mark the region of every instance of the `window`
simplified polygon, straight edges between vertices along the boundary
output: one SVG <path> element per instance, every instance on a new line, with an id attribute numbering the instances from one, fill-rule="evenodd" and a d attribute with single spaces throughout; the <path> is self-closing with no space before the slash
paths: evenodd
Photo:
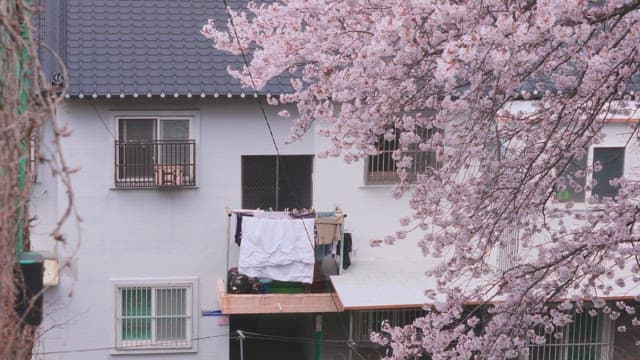
<path id="1" fill-rule="evenodd" d="M 564 328 L 556 330 L 563 333 L 562 338 L 557 338 L 549 334 L 545 335 L 546 343 L 538 345 L 531 345 L 529 348 L 529 360 L 570 360 L 574 359 L 593 360 L 608 360 L 612 359 L 611 332 L 612 323 L 607 315 L 600 313 L 596 316 L 591 316 L 586 312 L 575 315 L 572 323 L 568 324 Z M 543 333 L 542 328 L 539 333 Z"/>
<path id="2" fill-rule="evenodd" d="M 242 208 L 253 209 L 257 208 L 278 210 L 310 208 L 312 204 L 312 185 L 313 155 L 282 155 L 277 162 L 275 156 L 242 156 Z"/>
<path id="3" fill-rule="evenodd" d="M 500 271 L 505 272 L 516 266 L 519 253 L 520 241 L 520 234 L 518 229 L 513 228 L 509 228 L 504 230 L 501 236 L 501 243 L 498 248 L 497 261 L 497 267 Z"/>
<path id="4" fill-rule="evenodd" d="M 400 148 L 400 133 L 396 132 L 395 138 L 391 140 L 386 140 L 381 136 L 378 141 L 377 145 L 379 153 L 368 157 L 365 167 L 366 170 L 365 179 L 366 184 L 392 184 L 398 180 L 396 161 L 393 157 L 393 153 Z M 419 143 L 409 145 L 408 151 L 403 152 L 404 156 L 409 156 L 413 158 L 412 166 L 408 170 L 408 179 L 413 181 L 417 178 L 417 174 L 423 173 L 429 169 L 437 169 L 440 165 L 436 157 L 436 151 L 431 149 L 424 151 L 419 149 Z M 442 135 L 443 130 L 419 128 L 415 133 L 422 139 L 421 143 L 429 143 L 431 138 L 437 132 Z"/>
<path id="5" fill-rule="evenodd" d="M 585 202 L 585 196 L 587 161 L 587 156 L 585 155 L 580 158 L 574 156 L 561 174 L 565 181 L 565 188 L 561 191 L 557 192 L 556 197 L 561 202 Z"/>
<path id="6" fill-rule="evenodd" d="M 402 326 L 412 324 L 415 319 L 424 315 L 424 310 L 420 308 L 409 308 L 407 309 L 383 310 L 377 310 L 359 311 L 355 312 L 354 331 L 354 340 L 356 341 L 369 342 L 371 333 L 374 332 L 380 332 L 383 321 L 387 321 L 393 326 Z"/>
<path id="7" fill-rule="evenodd" d="M 193 323 L 193 291 L 195 280 L 182 281 L 184 282 L 150 283 L 146 282 L 136 283 L 129 282 L 116 285 L 116 349 L 120 351 L 159 350 L 192 350 L 193 331 L 197 328 Z"/>
<path id="8" fill-rule="evenodd" d="M 195 141 L 190 138 L 191 119 L 181 118 L 159 117 L 150 117 L 148 118 L 121 118 L 117 119 L 118 127 L 118 139 L 116 143 L 115 182 L 118 188 L 158 187 L 163 186 L 195 186 Z"/>
<path id="9" fill-rule="evenodd" d="M 586 156 L 580 159 L 574 157 L 569 164 L 564 170 L 561 175 L 565 180 L 565 188 L 556 194 L 558 200 L 562 202 L 585 202 L 586 184 L 592 183 L 591 196 L 597 196 L 600 203 L 604 197 L 613 197 L 617 196 L 619 187 L 610 184 L 610 180 L 622 177 L 624 172 L 624 159 L 625 147 L 591 147 L 591 174 L 589 182 L 587 178 L 587 166 L 588 162 Z M 596 165 L 600 165 L 600 171 L 595 171 Z"/>
<path id="10" fill-rule="evenodd" d="M 618 187 L 610 185 L 610 180 L 620 178 L 623 176 L 624 163 L 624 147 L 597 147 L 593 149 L 593 159 L 594 171 L 593 175 L 594 185 L 592 191 L 592 196 L 598 196 L 600 202 L 603 197 L 615 197 L 618 193 Z M 601 170 L 595 172 L 596 164 L 601 164 Z"/>

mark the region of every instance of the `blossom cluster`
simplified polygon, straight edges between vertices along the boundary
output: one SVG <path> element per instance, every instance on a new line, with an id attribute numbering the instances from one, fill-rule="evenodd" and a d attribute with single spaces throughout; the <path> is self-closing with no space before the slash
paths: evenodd
<path id="1" fill-rule="evenodd" d="M 228 69 L 248 87 L 263 88 L 269 79 L 287 73 L 294 91 L 271 102 L 296 104 L 297 110 L 292 129 L 292 139 L 298 139 L 314 126 L 332 144 L 321 154 L 355 161 L 377 153 L 379 140 L 398 137 L 401 145 L 395 154 L 400 180 L 393 190 L 397 198 L 409 192 L 412 214 L 400 220 L 404 230 L 393 233 L 385 242 L 406 237 L 406 230 L 422 232 L 420 247 L 425 255 L 444 259 L 429 274 L 438 278 L 439 287 L 428 292 L 433 301 L 446 298 L 444 305 L 431 307 L 427 315 L 404 327 L 385 327 L 374 339 L 394 346 L 393 358 L 402 359 L 427 353 L 435 358 L 513 358 L 526 351 L 530 344 L 548 341 L 546 334 L 559 333 L 577 311 L 598 311 L 614 319 L 622 313 L 633 316 L 633 305 L 612 306 L 601 300 L 617 289 L 632 292 L 640 280 L 638 228 L 640 183 L 634 178 L 613 179 L 618 195 L 609 197 L 588 196 L 579 212 L 574 201 L 560 202 L 557 193 L 569 189 L 575 193 L 589 193 L 596 182 L 584 184 L 579 180 L 602 169 L 599 162 L 571 172 L 573 162 L 587 157 L 585 149 L 603 140 L 603 130 L 613 118 L 634 120 L 639 103 L 634 92 L 640 66 L 640 5 L 638 1 L 528 0 L 443 1 L 439 0 L 291 0 L 250 5 L 243 11 L 229 11 L 234 23 L 207 23 L 201 32 L 221 50 L 251 55 L 249 66 Z M 436 152 L 439 166 L 428 168 L 412 185 L 408 175 L 413 161 L 407 149 L 412 146 Z M 504 236 L 516 229 L 521 253 L 510 268 L 497 272 L 491 257 L 512 238 Z M 636 120 L 625 123 L 629 145 L 637 142 Z M 418 135 L 421 129 L 443 129 L 427 139 Z"/>

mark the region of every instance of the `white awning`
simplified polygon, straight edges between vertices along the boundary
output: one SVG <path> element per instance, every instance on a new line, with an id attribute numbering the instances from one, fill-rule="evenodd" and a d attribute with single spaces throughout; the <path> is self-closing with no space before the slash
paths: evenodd
<path id="1" fill-rule="evenodd" d="M 432 302 L 424 296 L 425 289 L 436 289 L 436 279 L 425 276 L 425 271 L 434 265 L 434 259 L 422 259 L 390 260 L 385 259 L 375 260 L 358 260 L 353 262 L 352 266 L 341 275 L 331 275 L 331 280 L 341 305 L 342 310 L 359 310 L 419 307 Z M 613 290 L 600 296 L 610 301 L 621 300 L 634 300 L 633 296 L 638 294 L 637 284 L 628 280 L 623 288 L 614 284 L 615 279 L 606 279 L 603 283 L 611 286 Z M 574 294 L 570 294 L 569 298 L 583 296 L 577 292 Z M 630 278 L 631 274 L 623 274 Z M 500 300 L 494 297 L 493 301 Z"/>
<path id="2" fill-rule="evenodd" d="M 351 267 L 341 275 L 330 276 L 332 283 L 344 310 L 355 310 L 383 308 L 395 308 L 418 307 L 422 306 L 426 303 L 425 290 L 435 288 L 435 279 L 426 277 L 425 272 L 432 264 L 426 259 L 413 259 L 411 260 L 380 260 L 354 261 Z"/>

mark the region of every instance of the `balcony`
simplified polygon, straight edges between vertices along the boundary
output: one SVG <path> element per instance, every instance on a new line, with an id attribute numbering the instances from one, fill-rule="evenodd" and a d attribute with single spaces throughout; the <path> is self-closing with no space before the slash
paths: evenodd
<path id="1" fill-rule="evenodd" d="M 219 297 L 218 299 L 222 313 L 227 315 L 240 314 L 264 314 L 287 313 L 314 313 L 337 312 L 343 311 L 343 307 L 336 293 L 334 292 L 306 293 L 299 293 L 295 294 L 287 293 L 241 294 L 234 294 L 228 293 L 224 281 L 220 278 L 217 285 Z"/>
<path id="2" fill-rule="evenodd" d="M 164 140 L 122 141 L 116 140 L 115 145 L 115 188 L 165 188 L 188 187 L 196 185 L 195 150 L 195 140 Z"/>

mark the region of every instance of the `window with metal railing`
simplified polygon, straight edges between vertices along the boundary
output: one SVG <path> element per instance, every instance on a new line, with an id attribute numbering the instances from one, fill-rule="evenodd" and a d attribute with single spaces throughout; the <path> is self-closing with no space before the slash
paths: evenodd
<path id="1" fill-rule="evenodd" d="M 120 118 L 118 122 L 118 139 L 115 143 L 115 188 L 175 187 L 196 185 L 195 169 L 195 140 L 190 139 L 190 120 L 174 118 Z"/>
<path id="2" fill-rule="evenodd" d="M 573 322 L 560 329 L 556 329 L 556 333 L 561 333 L 563 336 L 556 336 L 553 334 L 544 334 L 544 329 L 539 329 L 539 333 L 545 336 L 546 342 L 543 344 L 529 344 L 529 360 L 569 360 L 573 359 L 590 360 L 613 360 L 612 354 L 613 348 L 611 345 L 612 322 L 607 315 L 600 313 L 596 316 L 592 316 L 585 312 L 574 315 Z"/>
<path id="3" fill-rule="evenodd" d="M 386 321 L 393 326 L 402 326 L 412 324 L 415 319 L 424 315 L 424 310 L 420 308 L 411 308 L 407 309 L 379 310 L 358 311 L 354 315 L 354 341 L 369 342 L 371 333 L 374 332 L 380 332 L 382 323 Z"/>
<path id="4" fill-rule="evenodd" d="M 401 150 L 400 139 L 400 132 L 396 132 L 395 137 L 391 140 L 385 140 L 383 136 L 380 137 L 377 143 L 378 154 L 369 156 L 366 161 L 365 168 L 365 181 L 367 185 L 386 184 L 391 184 L 399 180 L 397 162 L 394 158 L 394 152 Z M 436 169 L 441 166 L 436 156 L 436 152 L 431 145 L 432 138 L 436 133 L 443 134 L 443 130 L 434 128 L 428 129 L 424 128 L 420 128 L 415 131 L 416 135 L 420 137 L 420 141 L 410 145 L 402 152 L 404 156 L 409 156 L 413 159 L 411 167 L 407 168 L 408 178 L 411 182 L 415 181 L 418 174 L 425 173 L 432 169 Z M 421 150 L 421 143 L 423 148 L 428 148 L 428 150 Z"/>
<path id="5" fill-rule="evenodd" d="M 125 351 L 130 350 L 183 349 L 192 347 L 193 330 L 192 321 L 192 311 L 193 289 L 192 284 L 148 284 L 142 283 L 138 285 L 129 284 L 116 287 L 116 349 Z"/>
<path id="6" fill-rule="evenodd" d="M 517 260 L 520 248 L 520 234 L 518 229 L 512 228 L 506 228 L 500 236 L 500 244 L 498 248 L 497 261 L 497 266 L 500 271 L 505 272 L 517 265 Z"/>

